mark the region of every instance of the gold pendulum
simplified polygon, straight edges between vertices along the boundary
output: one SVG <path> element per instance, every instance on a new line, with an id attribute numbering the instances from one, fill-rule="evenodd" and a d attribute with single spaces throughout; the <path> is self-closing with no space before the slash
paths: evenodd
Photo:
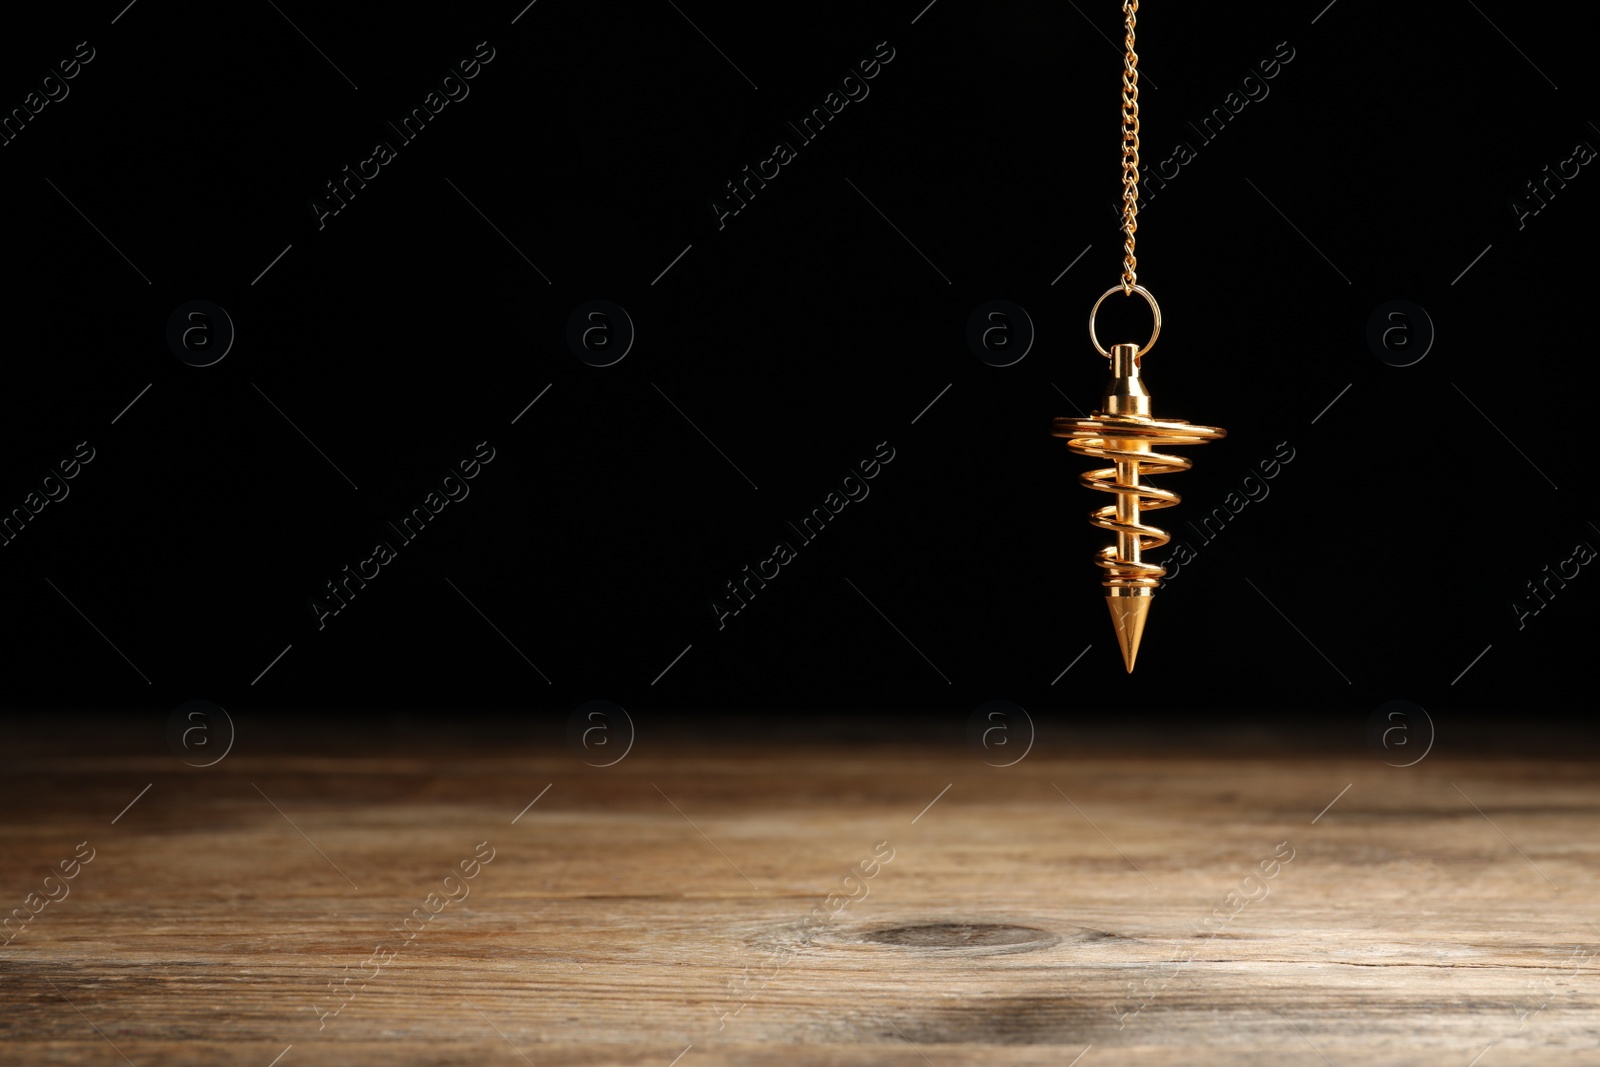
<path id="1" fill-rule="evenodd" d="M 1086 418 L 1056 418 L 1051 435 L 1065 439 L 1074 452 L 1115 464 L 1081 474 L 1080 483 L 1089 489 L 1114 494 L 1116 502 L 1092 510 L 1090 523 L 1115 534 L 1115 542 L 1099 551 L 1096 562 L 1104 571 L 1107 603 L 1127 671 L 1132 672 L 1153 596 L 1167 569 L 1143 560 L 1143 553 L 1169 543 L 1170 537 L 1162 530 L 1141 521 L 1143 513 L 1178 504 L 1178 494 L 1142 483 L 1141 477 L 1189 470 L 1189 459 L 1152 451 L 1152 446 L 1203 444 L 1226 436 L 1224 429 L 1150 417 L 1150 398 L 1140 378 L 1141 361 L 1159 336 L 1162 315 L 1154 298 L 1136 279 L 1135 237 L 1138 196 L 1138 75 L 1134 33 L 1139 0 L 1124 0 L 1126 47 L 1122 99 L 1124 269 L 1122 282 L 1101 295 L 1091 310 L 1088 327 L 1092 345 L 1110 361 L 1111 379 L 1105 391 L 1101 408 Z M 1105 298 L 1120 290 L 1126 296 L 1137 293 L 1149 303 L 1154 319 L 1153 333 L 1143 347 L 1129 343 L 1113 344 L 1109 352 L 1101 346 L 1095 332 L 1095 315 Z"/>

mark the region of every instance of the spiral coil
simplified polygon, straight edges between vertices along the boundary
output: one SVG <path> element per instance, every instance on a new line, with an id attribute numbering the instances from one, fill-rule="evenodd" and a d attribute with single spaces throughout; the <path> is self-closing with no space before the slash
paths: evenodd
<path id="1" fill-rule="evenodd" d="M 1163 530 L 1140 520 L 1142 513 L 1175 506 L 1181 499 L 1177 493 L 1141 483 L 1141 477 L 1175 473 L 1190 469 L 1193 463 L 1185 457 L 1152 451 L 1152 445 L 1199 445 L 1226 436 L 1221 428 L 1192 424 L 1182 420 L 1156 420 L 1139 416 L 1108 415 L 1097 413 L 1087 418 L 1058 418 L 1053 421 L 1052 436 L 1066 438 L 1070 450 L 1091 458 L 1110 461 L 1116 465 L 1081 473 L 1079 483 L 1092 490 L 1116 495 L 1117 503 L 1096 508 L 1089 513 L 1090 524 L 1117 535 L 1117 540 L 1099 551 L 1095 562 L 1107 572 L 1103 583 L 1109 590 L 1155 590 L 1167 569 L 1141 560 L 1142 552 L 1168 544 L 1170 536 Z"/>

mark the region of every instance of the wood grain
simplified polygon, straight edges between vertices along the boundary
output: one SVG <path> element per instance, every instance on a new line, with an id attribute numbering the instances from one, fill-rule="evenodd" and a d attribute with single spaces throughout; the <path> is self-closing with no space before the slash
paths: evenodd
<path id="1" fill-rule="evenodd" d="M 13 759 L 3 782 L 0 909 L 17 908 L 82 841 L 95 856 L 0 954 L 0 1061 L 21 1064 L 335 1064 L 623 1064 L 690 1067 L 741 1064 L 1461 1064 L 1594 1064 L 1600 1042 L 1595 764 L 1564 759 L 1429 759 L 1403 770 L 1369 760 L 1226 754 L 1186 758 L 1121 749 L 1093 753 L 1042 743 L 1018 766 L 994 770 L 958 749 L 859 745 L 645 746 L 603 771 L 537 748 L 432 746 L 372 755 L 237 752 L 207 771 L 140 754 Z M 430 915 L 410 942 L 396 929 L 416 908 Z M 494 856 L 467 881 L 458 865 L 484 848 Z M 433 910 L 452 872 L 467 896 Z M 359 974 L 341 1011 L 328 984 Z M 835 907 L 831 920 L 802 928 L 806 915 Z M 367 964 L 381 944 L 395 957 Z"/>

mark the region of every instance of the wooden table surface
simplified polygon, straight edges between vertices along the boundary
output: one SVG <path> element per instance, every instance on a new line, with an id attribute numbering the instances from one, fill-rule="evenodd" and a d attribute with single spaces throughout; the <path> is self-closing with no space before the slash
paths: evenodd
<path id="1" fill-rule="evenodd" d="M 314 754 L 239 749 L 203 771 L 139 751 L 84 753 L 60 739 L 7 755 L 0 881 L 11 939 L 0 951 L 0 1062 L 31 1065 L 600 1064 L 695 1067 L 740 1064 L 934 1065 L 975 1064 L 1592 1064 L 1600 1061 L 1600 853 L 1596 841 L 1596 764 L 1587 760 L 1431 757 L 1403 770 L 1366 758 L 1256 752 L 1206 756 L 1041 743 L 1018 765 L 996 769 L 955 748 L 872 744 L 642 745 L 609 769 L 517 743 Z"/>

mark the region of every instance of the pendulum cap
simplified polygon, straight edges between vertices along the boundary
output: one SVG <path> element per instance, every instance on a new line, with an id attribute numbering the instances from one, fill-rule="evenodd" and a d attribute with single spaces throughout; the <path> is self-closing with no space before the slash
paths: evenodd
<path id="1" fill-rule="evenodd" d="M 1127 672 L 1133 672 L 1138 650 L 1151 602 L 1153 598 L 1147 595 L 1121 596 L 1108 595 L 1106 598 Z"/>

